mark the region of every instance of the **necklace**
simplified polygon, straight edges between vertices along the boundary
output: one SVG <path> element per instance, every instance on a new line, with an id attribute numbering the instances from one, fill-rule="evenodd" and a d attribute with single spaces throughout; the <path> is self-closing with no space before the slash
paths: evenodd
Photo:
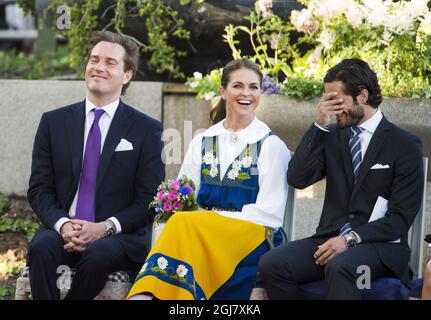
<path id="1" fill-rule="evenodd" d="M 235 133 L 230 133 L 229 138 L 230 136 L 230 141 L 232 144 L 236 144 L 237 143 L 239 139 L 237 134 Z"/>

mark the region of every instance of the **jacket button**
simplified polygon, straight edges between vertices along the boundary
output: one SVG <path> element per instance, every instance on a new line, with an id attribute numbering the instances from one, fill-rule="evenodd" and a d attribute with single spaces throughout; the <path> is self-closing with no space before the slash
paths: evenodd
<path id="1" fill-rule="evenodd" d="M 353 218 L 354 220 L 355 216 L 354 214 L 350 214 L 349 213 L 348 218 L 352 220 Z"/>

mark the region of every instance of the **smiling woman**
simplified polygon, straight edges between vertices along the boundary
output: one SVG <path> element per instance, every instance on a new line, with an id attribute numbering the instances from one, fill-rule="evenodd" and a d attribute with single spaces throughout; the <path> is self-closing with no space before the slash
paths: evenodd
<path id="1" fill-rule="evenodd" d="M 228 128 L 232 128 L 233 123 L 237 120 L 239 125 L 243 127 L 250 123 L 253 117 L 253 113 L 260 101 L 261 88 L 262 88 L 263 75 L 258 66 L 246 59 L 242 59 L 232 61 L 226 65 L 222 72 L 220 93 L 221 97 L 210 113 L 210 119 L 214 125 L 226 117 L 226 124 Z"/>
<path id="2" fill-rule="evenodd" d="M 155 297 L 159 299 L 248 299 L 256 280 L 257 267 L 260 256 L 272 247 L 281 244 L 283 237 L 281 228 L 287 196 L 287 186 L 286 175 L 290 154 L 285 144 L 273 134 L 268 126 L 253 115 L 260 101 L 262 74 L 254 63 L 245 59 L 229 62 L 223 70 L 220 89 L 221 99 L 210 115 L 214 125 L 194 138 L 187 152 L 178 177 L 188 176 L 195 184 L 199 211 L 178 212 L 170 218 L 149 254 L 129 294 L 129 298 L 140 299 Z"/>

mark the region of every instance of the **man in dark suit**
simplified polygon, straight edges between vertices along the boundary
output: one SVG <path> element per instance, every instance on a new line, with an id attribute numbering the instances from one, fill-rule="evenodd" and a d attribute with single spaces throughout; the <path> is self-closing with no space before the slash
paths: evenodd
<path id="1" fill-rule="evenodd" d="M 369 267 L 371 280 L 385 276 L 398 277 L 405 285 L 410 286 L 409 269 L 408 265 L 410 252 L 407 242 L 408 231 L 420 207 L 423 190 L 422 146 L 418 138 L 389 122 L 378 108 L 382 99 L 376 75 L 363 60 L 356 59 L 346 59 L 329 70 L 324 78 L 325 92 L 317 107 L 316 120 L 305 134 L 288 167 L 288 183 L 295 188 L 303 189 L 326 177 L 326 190 L 322 214 L 315 234 L 309 238 L 293 241 L 272 250 L 262 257 L 259 268 L 264 285 L 270 299 L 302 299 L 299 284 L 325 279 L 328 299 L 361 299 L 361 292 L 357 285 L 358 276 L 357 268 L 364 265 Z M 336 116 L 337 125 L 330 125 L 330 116 Z M 376 214 L 371 217 L 374 208 Z"/>
<path id="2" fill-rule="evenodd" d="M 84 101 L 51 111 L 43 114 L 35 138 L 28 194 L 29 203 L 42 222 L 42 226 L 35 235 L 29 247 L 28 263 L 30 267 L 30 281 L 33 298 L 38 299 L 59 299 L 60 293 L 57 283 L 64 266 L 77 268 L 66 299 L 93 299 L 103 288 L 110 273 L 121 270 L 130 270 L 136 274 L 147 256 L 145 226 L 152 221 L 152 214 L 148 207 L 160 182 L 164 179 L 165 170 L 161 155 L 163 145 L 161 140 L 162 128 L 161 123 L 123 103 L 120 99 L 138 68 L 139 56 L 138 46 L 128 39 L 110 32 L 97 32 L 94 38 L 85 73 L 85 78 L 88 94 Z"/>

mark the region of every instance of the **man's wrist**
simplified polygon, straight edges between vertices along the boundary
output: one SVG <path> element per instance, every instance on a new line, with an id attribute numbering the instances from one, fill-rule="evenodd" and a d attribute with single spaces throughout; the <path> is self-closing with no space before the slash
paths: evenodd
<path id="1" fill-rule="evenodd" d="M 359 244 L 360 244 L 362 240 L 361 239 L 361 238 L 358 233 L 352 230 L 350 232 L 354 237 L 356 239 L 356 243 Z"/>
<path id="2" fill-rule="evenodd" d="M 321 130 L 328 132 L 330 132 L 328 128 L 329 124 L 324 126 L 325 125 L 319 125 L 321 124 L 317 123 L 317 121 L 314 121 L 314 125 Z"/>
<path id="3" fill-rule="evenodd" d="M 66 221 L 62 223 L 59 229 L 59 233 L 62 234 L 63 234 L 63 230 L 66 225 L 71 224 L 72 226 L 72 222 L 68 221 Z"/>
<path id="4" fill-rule="evenodd" d="M 358 243 L 358 239 L 356 235 L 352 232 L 350 232 L 348 233 L 343 235 L 343 236 L 345 240 L 345 244 L 347 249 L 351 248 L 357 245 Z"/>
<path id="5" fill-rule="evenodd" d="M 65 223 L 70 221 L 70 219 L 66 217 L 63 217 L 59 219 L 55 224 L 53 228 L 60 234 L 61 234 L 62 228 Z"/>
<path id="6" fill-rule="evenodd" d="M 115 225 L 112 221 L 108 219 L 109 220 L 107 220 L 103 222 L 104 228 L 104 232 L 103 236 L 105 237 L 110 236 L 116 233 L 116 229 Z"/>

